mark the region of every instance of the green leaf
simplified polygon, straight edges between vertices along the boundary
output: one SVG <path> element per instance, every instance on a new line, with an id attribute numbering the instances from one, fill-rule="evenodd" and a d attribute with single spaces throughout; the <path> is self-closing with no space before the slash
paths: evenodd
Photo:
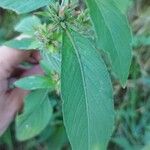
<path id="1" fill-rule="evenodd" d="M 90 11 L 90 15 L 94 25 L 97 36 L 99 47 L 106 51 L 109 55 L 111 60 L 112 66 L 113 71 L 116 73 L 117 77 L 120 81 L 123 86 L 126 84 L 126 81 L 128 77 L 130 65 L 131 65 L 131 48 L 132 38 L 129 26 L 126 18 L 116 6 L 113 0 L 86 0 Z"/>
<path id="2" fill-rule="evenodd" d="M 51 77 L 44 76 L 38 75 L 34 76 L 25 77 L 15 82 L 15 86 L 16 86 L 23 89 L 28 90 L 43 89 L 49 88 L 50 89 L 54 89 L 54 82 L 51 78 Z"/>
<path id="3" fill-rule="evenodd" d="M 50 75 L 52 70 L 51 69 L 48 64 L 47 61 L 45 61 L 44 59 L 40 61 L 40 65 L 42 69 L 45 73 L 45 74 Z"/>
<path id="4" fill-rule="evenodd" d="M 134 36 L 132 45 L 133 45 L 134 48 L 137 48 L 143 46 L 150 46 L 150 36 L 138 35 L 136 36 Z"/>
<path id="5" fill-rule="evenodd" d="M 24 18 L 16 25 L 15 29 L 16 31 L 24 33 L 30 35 L 34 35 L 34 34 L 37 30 L 37 28 L 41 23 L 40 19 L 37 17 L 33 15 L 34 16 L 29 16 Z"/>
<path id="6" fill-rule="evenodd" d="M 49 70 L 50 68 L 52 72 L 55 72 L 60 73 L 61 64 L 61 60 L 60 55 L 59 53 L 55 53 L 43 52 L 42 55 L 43 59 L 47 64 L 49 66 Z"/>
<path id="7" fill-rule="evenodd" d="M 52 1 L 50 0 L 1 0 L 0 3 L 0 7 L 4 8 L 5 9 L 9 9 L 14 11 L 19 14 L 23 13 L 27 13 L 35 10 L 39 8 L 43 7 L 47 5 Z"/>
<path id="8" fill-rule="evenodd" d="M 129 7 L 133 2 L 132 0 L 114 0 L 114 1 L 116 5 L 120 10 L 121 12 L 125 14 L 127 11 Z"/>
<path id="9" fill-rule="evenodd" d="M 15 39 L 8 41 L 3 44 L 4 45 L 8 47 L 9 47 L 21 50 L 29 50 L 38 49 L 40 47 L 40 43 L 37 41 L 33 39 L 29 38 L 24 38 L 20 40 Z"/>
<path id="10" fill-rule="evenodd" d="M 16 121 L 16 131 L 17 139 L 22 141 L 25 140 L 26 140 L 38 135 L 46 127 L 50 120 L 52 115 L 52 108 L 50 102 L 48 98 L 47 91 L 43 90 L 32 91 L 26 98 L 25 101 L 24 111 L 21 115 L 17 116 Z"/>
<path id="11" fill-rule="evenodd" d="M 71 32 L 73 33 L 68 32 L 63 34 L 62 62 L 61 85 L 63 104 L 63 112 L 64 122 L 68 136 L 72 146 L 72 150 L 102 150 L 106 149 L 109 140 L 111 135 L 114 122 L 114 112 L 112 92 L 112 87 L 109 75 L 104 63 L 102 59 L 97 51 L 94 47 L 92 42 L 86 38 L 82 36 L 77 33 Z"/>

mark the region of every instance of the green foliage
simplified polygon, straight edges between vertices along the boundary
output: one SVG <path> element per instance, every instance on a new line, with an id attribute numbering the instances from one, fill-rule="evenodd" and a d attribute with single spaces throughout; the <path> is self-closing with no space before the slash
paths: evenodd
<path id="1" fill-rule="evenodd" d="M 45 76 L 35 75 L 37 76 L 33 76 L 25 77 L 15 82 L 15 86 L 22 88 L 26 90 L 30 90 L 43 89 L 52 89 L 50 90 L 54 89 L 54 84 L 55 86 L 53 79 L 52 81 L 51 77 Z"/>
<path id="2" fill-rule="evenodd" d="M 41 23 L 40 19 L 34 15 L 32 16 L 25 17 L 24 19 L 23 19 L 16 25 L 15 30 L 19 32 L 21 32 L 25 34 L 31 35 L 35 35 L 34 34 L 37 29 L 38 25 L 42 24 Z"/>
<path id="3" fill-rule="evenodd" d="M 127 11 L 129 7 L 133 2 L 132 0 L 116 0 L 114 1 L 116 5 L 120 10 L 121 11 L 124 13 L 126 13 L 126 11 Z"/>
<path id="4" fill-rule="evenodd" d="M 19 40 L 14 40 L 6 41 L 4 45 L 22 50 L 32 50 L 38 49 L 42 58 L 40 64 L 46 75 L 37 75 L 23 78 L 15 82 L 15 86 L 32 91 L 25 99 L 24 111 L 16 119 L 16 135 L 19 141 L 27 140 L 41 134 L 48 124 L 58 124 L 63 122 L 57 119 L 62 117 L 61 110 L 63 113 L 63 120 L 70 143 L 73 150 L 106 150 L 113 131 L 114 121 L 114 107 L 112 85 L 109 73 L 104 61 L 103 52 L 109 56 L 106 58 L 106 62 L 111 62 L 112 71 L 119 80 L 122 86 L 125 86 L 128 78 L 131 61 L 131 49 L 132 38 L 130 29 L 126 17 L 123 13 L 126 10 L 121 11 L 121 2 L 106 0 L 86 0 L 87 6 L 85 7 L 80 8 L 80 4 L 84 6 L 84 2 L 80 1 L 78 5 L 73 3 L 78 1 L 66 1 L 58 2 L 57 1 L 44 10 L 36 13 L 39 17 L 33 15 L 29 15 L 21 20 L 15 27 L 15 31 L 20 32 L 21 35 L 27 35 L 30 37 Z M 52 1 L 50 0 L 41 0 L 37 1 L 33 0 L 23 1 L 15 0 L 5 0 L 0 2 L 0 7 L 13 10 L 19 14 L 22 13 L 27 13 L 47 5 Z M 53 149 L 60 149 L 66 140 L 62 140 L 66 133 L 61 127 L 57 134 L 53 136 L 55 140 L 59 139 L 60 145 L 50 143 L 50 147 Z M 120 143 L 129 143 L 122 139 L 119 141 L 116 137 L 113 141 L 121 145 Z M 56 99 L 61 97 L 62 94 L 62 103 L 57 101 Z M 52 109 L 56 111 L 52 116 Z M 51 98 L 53 94 L 54 102 Z"/>
<path id="5" fill-rule="evenodd" d="M 38 135 L 48 124 L 51 118 L 52 112 L 52 108 L 47 94 L 47 90 L 38 90 L 30 93 L 25 99 L 25 103 L 24 112 L 20 115 L 17 116 L 16 121 L 16 135 L 18 140 L 26 140 L 33 137 Z"/>
<path id="6" fill-rule="evenodd" d="M 46 67 L 44 67 L 46 72 L 48 73 L 51 72 L 56 73 L 54 72 L 59 73 L 60 73 L 61 65 L 61 59 L 59 53 L 53 53 L 43 52 L 42 57 L 43 55 L 43 63 L 45 64 L 42 64 Z"/>
<path id="7" fill-rule="evenodd" d="M 19 14 L 21 13 L 25 13 L 30 12 L 39 8 L 47 5 L 50 4 L 51 0 L 37 0 L 39 1 L 35 0 L 31 0 L 25 1 L 27 0 L 20 0 L 22 1 L 18 0 L 2 0 L 4 1 L 0 1 L 0 7 L 7 9 L 13 10 L 14 11 Z"/>
<path id="8" fill-rule="evenodd" d="M 5 46 L 17 49 L 24 50 L 29 50 L 38 49 L 40 47 L 40 43 L 39 42 L 34 40 L 35 39 L 29 38 L 24 38 L 20 40 L 15 39 L 5 42 L 4 43 Z"/>
<path id="9" fill-rule="evenodd" d="M 92 42 L 85 37 L 83 37 L 79 34 L 75 33 L 71 33 L 70 31 L 65 31 L 68 33 L 64 33 L 63 38 L 62 66 L 61 85 L 63 103 L 63 107 L 64 123 L 65 124 L 68 136 L 72 145 L 72 150 L 80 150 L 85 149 L 89 150 L 106 149 L 111 133 L 112 133 L 114 112 L 113 107 L 112 89 L 110 79 L 106 68 L 102 59 L 92 44 Z M 103 130 L 106 128 L 108 130 Z"/>
<path id="10" fill-rule="evenodd" d="M 116 4 L 112 1 L 106 0 L 96 0 L 90 1 L 92 0 L 87 0 L 87 3 L 89 7 L 90 11 L 91 18 L 93 22 L 97 36 L 98 40 L 97 42 L 98 42 L 99 47 L 108 52 L 109 56 L 111 60 L 112 66 L 113 71 L 115 72 L 122 85 L 125 86 L 127 78 L 128 78 L 129 70 L 131 62 L 131 43 L 132 43 L 130 30 L 128 26 L 128 24 L 126 18 L 115 5 Z"/>
<path id="11" fill-rule="evenodd" d="M 8 11 L 4 11 L 4 10 L 0 8 L 0 45 L 1 45 L 6 41 L 13 38 L 13 37 L 17 35 L 14 33 L 14 26 L 17 22 L 20 17 L 20 16 L 17 15 L 13 12 Z"/>

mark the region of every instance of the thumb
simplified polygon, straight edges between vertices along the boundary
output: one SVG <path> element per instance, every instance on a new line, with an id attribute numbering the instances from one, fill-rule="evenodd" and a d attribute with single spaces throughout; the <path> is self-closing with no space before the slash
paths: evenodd
<path id="1" fill-rule="evenodd" d="M 15 49 L 9 48 L 5 46 L 1 46 L 3 47 L 0 47 L 0 55 L 1 53 L 0 58 L 0 77 L 1 79 L 8 78 L 16 66 L 22 62 L 29 59 L 29 58 L 32 53 L 31 51 L 20 51 Z"/>
<path id="2" fill-rule="evenodd" d="M 4 46 L 0 47 L 1 56 L 0 57 L 2 59 L 13 65 L 15 65 L 21 63 L 23 61 L 27 60 L 30 56 L 32 52 L 30 51 L 24 51 L 18 50 Z"/>
<path id="3" fill-rule="evenodd" d="M 2 98 L 2 100 L 0 100 L 1 104 L 0 102 L 0 136 L 5 132 L 9 125 L 13 120 L 15 116 L 16 113 L 22 108 L 23 104 L 24 97 L 28 94 L 29 91 L 23 90 L 19 88 L 16 88 L 12 90 L 7 92 L 3 98 L 1 96 L 0 98 Z M 41 74 L 43 73 L 38 64 L 37 66 L 33 67 L 33 68 L 26 71 L 23 75 L 23 76 L 27 76 L 33 74 L 31 75 L 36 74 Z"/>

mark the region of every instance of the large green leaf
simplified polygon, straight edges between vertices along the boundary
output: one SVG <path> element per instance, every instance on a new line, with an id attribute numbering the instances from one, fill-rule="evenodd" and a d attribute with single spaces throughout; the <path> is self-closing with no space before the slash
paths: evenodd
<path id="1" fill-rule="evenodd" d="M 14 11 L 18 13 L 18 14 L 23 13 L 31 12 L 32 11 L 44 6 L 48 5 L 51 1 L 52 0 L 1 0 L 0 3 L 0 7 L 7 9 L 13 10 Z"/>
<path id="2" fill-rule="evenodd" d="M 113 70 L 116 74 L 122 85 L 124 86 L 128 77 L 130 65 L 131 63 L 131 45 L 132 41 L 131 38 L 131 34 L 126 17 L 122 14 L 120 10 L 116 6 L 113 0 L 86 0 L 90 11 L 91 18 L 93 22 L 97 36 L 99 46 L 109 54 L 112 64 L 112 68 Z"/>
<path id="3" fill-rule="evenodd" d="M 52 109 L 47 93 L 47 91 L 43 90 L 32 91 L 26 98 L 25 101 L 24 111 L 21 115 L 17 116 L 16 121 L 16 130 L 17 138 L 22 141 L 22 140 L 26 140 L 33 137 L 37 135 L 46 127 L 50 120 L 52 113 Z"/>
<path id="4" fill-rule="evenodd" d="M 77 33 L 72 32 L 68 32 L 63 34 L 62 64 L 61 87 L 62 92 L 63 106 L 63 110 L 64 122 L 68 136 L 72 146 L 72 150 L 102 150 L 106 149 L 109 140 L 111 135 L 114 121 L 114 113 L 112 93 L 112 88 L 110 78 L 108 72 L 102 59 L 99 54 L 93 46 L 91 41 Z"/>

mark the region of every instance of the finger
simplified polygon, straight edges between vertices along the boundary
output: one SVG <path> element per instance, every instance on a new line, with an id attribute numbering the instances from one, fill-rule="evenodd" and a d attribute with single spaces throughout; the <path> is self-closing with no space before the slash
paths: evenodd
<path id="1" fill-rule="evenodd" d="M 5 132 L 9 125 L 11 123 L 14 118 L 16 113 L 22 108 L 23 104 L 24 97 L 28 94 L 29 91 L 24 90 L 17 88 L 14 89 L 9 91 L 5 94 L 3 98 L 1 96 L 0 101 L 0 135 L 1 135 Z M 34 66 L 34 67 L 30 69 L 25 71 L 22 75 L 23 76 L 27 76 L 35 74 L 43 74 L 43 72 L 40 67 L 41 66 L 38 65 Z"/>
<path id="2" fill-rule="evenodd" d="M 10 123 L 11 123 L 14 118 L 15 115 L 22 106 L 23 102 L 24 96 L 27 95 L 28 92 L 24 90 L 22 90 L 18 88 L 15 89 L 9 93 L 9 91 L 5 96 L 5 101 L 2 102 L 4 103 L 0 105 L 4 107 L 0 109 L 0 135 L 2 135 L 8 127 Z"/>
<path id="3" fill-rule="evenodd" d="M 0 80 L 3 79 L 4 79 L 8 78 L 18 65 L 19 64 L 24 61 L 27 61 L 31 63 L 37 64 L 40 58 L 39 55 L 39 53 L 35 51 L 21 51 L 14 49 L 3 46 L 1 47 L 0 48 Z"/>
<path id="4" fill-rule="evenodd" d="M 23 90 L 19 88 L 14 88 L 14 89 L 7 92 L 8 98 L 9 100 L 9 98 L 13 100 L 11 101 L 15 101 L 16 107 L 17 109 L 15 110 L 19 110 L 21 108 L 23 101 L 24 96 L 29 92 L 27 90 Z M 28 76 L 36 74 L 43 74 L 43 72 L 40 67 L 41 66 L 37 65 L 32 68 L 25 71 L 22 75 L 22 77 Z"/>
<path id="5" fill-rule="evenodd" d="M 41 69 L 39 65 L 37 65 L 29 69 L 17 68 L 15 71 L 7 81 L 8 81 L 8 87 L 13 87 L 12 84 L 13 86 L 14 82 L 18 80 L 19 78 L 28 76 L 32 75 L 36 75 L 36 74 L 40 75 L 44 74 L 43 70 Z M 4 88 L 7 89 L 9 88 Z"/>
<path id="6" fill-rule="evenodd" d="M 17 65 L 21 62 L 24 61 L 30 57 L 31 52 L 20 51 L 13 49 L 3 46 L 1 47 L 0 48 L 0 79 L 7 78 L 8 78 L 11 73 L 16 66 Z"/>
<path id="7" fill-rule="evenodd" d="M 33 75 L 37 75 L 36 74 L 40 75 L 44 74 L 43 70 L 41 69 L 40 65 L 36 65 L 30 69 L 24 71 L 21 76 L 22 77 Z"/>
<path id="8" fill-rule="evenodd" d="M 0 58 L 1 62 L 3 60 L 8 61 L 6 62 L 12 65 L 14 65 L 19 64 L 19 63 L 28 59 L 32 53 L 31 51 L 20 51 L 15 49 L 9 48 L 5 46 L 1 46 L 3 47 L 0 47 L 0 54 L 1 52 Z"/>
<path id="9" fill-rule="evenodd" d="M 41 58 L 40 53 L 38 51 L 34 51 L 31 55 L 27 61 L 33 64 L 38 64 Z"/>
<path id="10" fill-rule="evenodd" d="M 13 102 L 12 103 L 13 105 L 12 104 L 14 111 L 14 113 L 18 112 L 21 108 L 23 104 L 24 97 L 29 93 L 29 91 L 20 89 L 21 88 L 16 88 L 7 93 L 8 95 L 8 99 Z"/>
<path id="11" fill-rule="evenodd" d="M 28 91 L 20 89 L 21 88 L 16 88 L 7 93 L 11 96 L 9 97 L 14 97 L 14 101 L 17 101 L 17 105 L 16 105 L 18 109 L 16 110 L 19 110 L 22 105 L 23 100 L 24 96 L 28 93 Z M 43 74 L 43 72 L 39 65 L 37 65 L 32 68 L 25 71 L 22 75 L 22 77 L 33 75 L 38 74 Z M 16 99 L 15 97 L 16 95 Z"/>
<path id="12" fill-rule="evenodd" d="M 13 102 L 14 100 L 16 104 L 16 110 L 18 111 L 21 107 L 23 103 L 23 99 L 28 92 L 28 91 L 20 89 L 21 88 L 16 88 L 8 92 L 9 97 L 12 98 Z M 22 75 L 22 77 L 27 76 L 33 75 L 36 74 L 43 74 L 43 72 L 38 64 L 37 66 L 35 66 L 32 68 L 25 71 Z"/>
<path id="13" fill-rule="evenodd" d="M 40 61 L 41 59 L 41 57 L 40 52 L 36 51 L 37 52 L 33 53 L 33 56 L 36 60 Z"/>

